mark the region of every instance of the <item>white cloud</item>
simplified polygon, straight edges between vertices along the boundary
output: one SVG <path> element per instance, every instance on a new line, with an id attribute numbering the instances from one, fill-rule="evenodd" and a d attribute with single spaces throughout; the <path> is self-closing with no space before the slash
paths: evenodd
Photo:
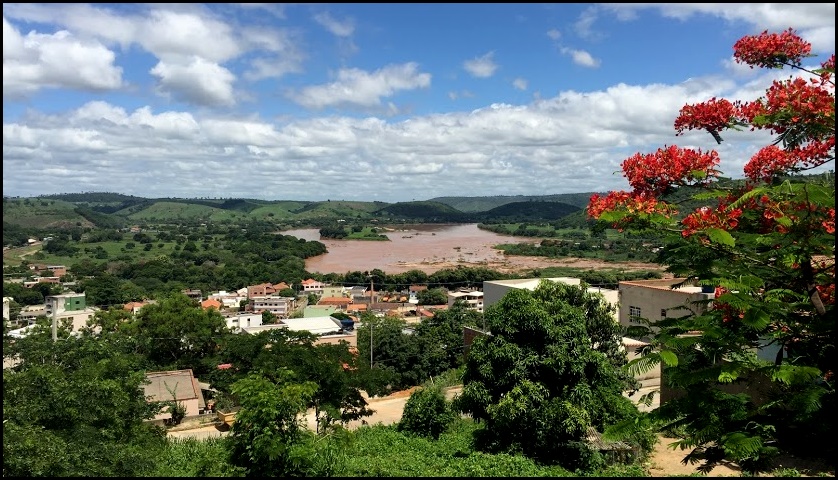
<path id="1" fill-rule="evenodd" d="M 522 78 L 518 78 L 514 79 L 512 83 L 513 87 L 519 90 L 527 90 L 528 86 L 528 83 L 526 79 Z"/>
<path id="2" fill-rule="evenodd" d="M 598 40 L 603 36 L 594 30 L 593 29 L 593 25 L 598 17 L 598 7 L 592 6 L 584 10 L 574 24 L 574 31 L 582 38 L 588 40 Z"/>
<path id="3" fill-rule="evenodd" d="M 493 57 L 495 52 L 491 51 L 482 56 L 468 60 L 463 63 L 463 68 L 473 76 L 480 78 L 487 78 L 492 76 L 499 67 L 494 61 Z"/>
<path id="4" fill-rule="evenodd" d="M 314 20 L 334 35 L 340 37 L 351 37 L 355 28 L 353 19 L 347 19 L 343 21 L 340 21 L 331 16 L 328 12 L 322 12 L 314 15 Z"/>
<path id="5" fill-rule="evenodd" d="M 724 144 L 718 146 L 708 135 L 697 131 L 675 138 L 672 122 L 683 105 L 713 98 L 750 99 L 762 92 L 780 72 L 770 72 L 738 86 L 733 78 L 697 78 L 674 85 L 655 84 L 644 86 L 619 84 L 604 90 L 583 92 L 569 91 L 524 105 L 494 104 L 476 110 L 419 116 L 404 121 L 336 116 L 274 122 L 256 117 L 242 118 L 205 114 L 200 117 L 180 110 L 154 112 L 148 106 L 131 111 L 103 102 L 92 102 L 65 114 L 46 115 L 32 112 L 17 122 L 4 123 L 4 193 L 11 195 L 43 194 L 44 183 L 31 181 L 26 164 L 37 161 L 40 169 L 91 180 L 84 189 L 114 191 L 143 196 L 206 196 L 222 190 L 224 195 L 254 198 L 320 200 L 324 190 L 309 188 L 313 183 L 338 187 L 350 184 L 368 188 L 340 188 L 345 199 L 370 200 L 373 189 L 377 198 L 390 202 L 419 197 L 566 193 L 626 189 L 625 179 L 615 173 L 623 159 L 637 152 L 650 152 L 664 144 L 719 149 L 724 174 L 737 177 L 756 146 L 769 140 L 753 132 L 726 132 Z M 359 76 L 372 83 L 385 74 L 378 72 Z M 154 181 L 137 183 L 138 175 Z M 370 94 L 368 104 L 380 98 Z"/>
<path id="6" fill-rule="evenodd" d="M 582 66 L 591 68 L 595 68 L 600 65 L 600 61 L 594 58 L 587 52 L 583 50 L 578 50 L 564 47 L 560 49 L 562 54 L 570 56 L 575 64 Z"/>
<path id="7" fill-rule="evenodd" d="M 24 36 L 3 17 L 3 97 L 27 95 L 43 88 L 66 88 L 93 91 L 113 90 L 122 87 L 122 69 L 114 65 L 115 54 L 100 43 L 92 40 L 82 40 L 63 30 L 52 34 L 44 34 L 31 31 Z"/>
<path id="8" fill-rule="evenodd" d="M 411 62 L 398 65 L 390 65 L 370 73 L 359 69 L 343 69 L 339 71 L 335 82 L 323 85 L 309 86 L 297 92 L 292 92 L 287 96 L 295 102 L 308 108 L 319 109 L 330 107 L 355 107 L 368 108 L 380 106 L 382 97 L 390 97 L 399 91 L 430 87 L 431 74 L 419 72 L 418 64 Z"/>
<path id="9" fill-rule="evenodd" d="M 201 105 L 216 106 L 231 106 L 235 104 L 235 99 L 232 84 L 235 80 L 235 76 L 227 69 L 217 64 L 198 57 L 194 57 L 180 63 L 168 63 L 163 60 L 150 70 L 150 73 L 159 79 L 158 90 L 165 95 L 171 95 L 177 99 Z"/>
<path id="10" fill-rule="evenodd" d="M 246 60 L 251 67 L 244 72 L 244 78 L 254 81 L 301 72 L 304 56 L 296 40 L 287 30 L 248 26 L 235 29 L 228 23 L 212 14 L 205 6 L 189 4 L 151 4 L 147 10 L 136 13 L 118 13 L 112 8 L 79 4 L 4 4 L 4 43 L 14 44 L 14 38 L 7 39 L 6 15 L 17 20 L 57 24 L 71 30 L 78 38 L 70 36 L 58 38 L 78 50 L 80 45 L 88 49 L 90 58 L 97 52 L 100 64 L 113 60 L 113 54 L 99 43 L 118 44 L 126 50 L 136 44 L 160 60 L 150 73 L 159 78 L 158 93 L 205 106 L 230 106 L 235 103 L 232 85 L 237 77 L 223 64 L 253 52 Z M 91 88 L 104 88 L 114 82 L 116 67 L 110 72 L 104 71 L 104 64 L 99 66 L 99 70 L 70 68 L 70 62 L 64 62 L 66 72 L 60 71 L 61 85 L 81 82 L 77 78 L 82 75 Z M 9 71 L 13 75 L 6 79 L 6 50 L 4 46 L 4 91 L 19 91 L 38 82 L 29 78 L 42 72 L 30 66 Z M 65 49 L 74 50 L 68 45 Z"/>
<path id="11" fill-rule="evenodd" d="M 637 16 L 635 12 L 646 9 L 658 10 L 662 15 L 681 20 L 686 20 L 695 15 L 707 15 L 721 18 L 731 21 L 742 21 L 754 26 L 754 35 L 763 30 L 776 31 L 786 30 L 791 26 L 804 38 L 813 43 L 813 50 L 819 53 L 830 53 L 835 51 L 835 3 L 731 3 L 727 4 L 717 3 L 663 3 L 641 4 L 627 3 L 623 4 L 599 4 L 604 8 L 616 14 L 619 20 L 634 20 Z"/>
<path id="12" fill-rule="evenodd" d="M 547 34 L 548 37 L 555 41 L 561 38 L 561 34 L 559 30 L 554 28 L 548 31 Z"/>

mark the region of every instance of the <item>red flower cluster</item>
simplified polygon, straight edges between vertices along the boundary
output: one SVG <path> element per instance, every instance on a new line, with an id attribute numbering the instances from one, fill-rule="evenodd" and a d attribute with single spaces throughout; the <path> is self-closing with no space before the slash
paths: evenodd
<path id="1" fill-rule="evenodd" d="M 781 81 L 774 81 L 771 87 L 767 90 L 765 99 L 738 105 L 739 114 L 755 128 L 767 128 L 776 133 L 782 133 L 790 127 L 794 127 L 798 125 L 813 125 L 832 129 L 834 135 L 834 94 L 822 86 L 820 78 L 807 80 L 799 77 L 793 80 Z M 768 117 L 767 123 L 753 121 L 757 117 Z"/>
<path id="2" fill-rule="evenodd" d="M 715 210 L 709 207 L 701 207 L 685 217 L 681 222 L 685 227 L 681 233 L 683 237 L 688 237 L 694 234 L 700 230 L 711 228 L 717 228 L 727 230 L 735 230 L 739 223 L 738 219 L 742 214 L 742 208 L 737 208 L 728 210 L 726 205 L 721 203 Z"/>
<path id="3" fill-rule="evenodd" d="M 720 99 L 712 98 L 706 102 L 690 105 L 686 105 L 682 107 L 674 124 L 676 132 L 676 136 L 683 134 L 684 130 L 703 129 L 713 132 L 720 132 L 726 128 L 734 118 L 736 111 L 734 104 L 725 99 Z"/>
<path id="4" fill-rule="evenodd" d="M 704 172 L 700 183 L 708 182 L 711 177 L 718 177 L 719 171 L 715 169 L 719 162 L 719 157 L 717 152 L 711 150 L 707 152 L 670 146 L 658 149 L 655 153 L 643 155 L 638 153 L 625 160 L 622 165 L 622 170 L 636 194 L 657 196 L 667 192 L 672 186 L 689 184 L 698 180 L 694 172 Z"/>
<path id="5" fill-rule="evenodd" d="M 780 68 L 784 65 L 799 66 L 804 58 L 811 55 L 811 45 L 795 34 L 793 29 L 789 29 L 779 34 L 769 34 L 767 30 L 763 31 L 760 35 L 743 37 L 734 44 L 734 58 L 737 63 L 744 63 L 754 67 Z"/>
<path id="6" fill-rule="evenodd" d="M 826 305 L 831 305 L 835 303 L 835 283 L 825 285 L 820 285 L 816 286 L 819 296 L 822 302 Z"/>
<path id="7" fill-rule="evenodd" d="M 608 193 L 605 197 L 595 194 L 590 198 L 587 213 L 589 218 L 599 218 L 603 212 L 620 210 L 625 212 L 631 216 L 641 213 L 649 214 L 655 212 L 670 215 L 677 213 L 670 205 L 664 202 L 660 202 L 653 196 L 643 193 L 639 194 L 623 191 L 613 191 Z"/>
<path id="8" fill-rule="evenodd" d="M 826 219 L 822 223 L 822 225 L 828 234 L 835 234 L 835 209 L 830 207 L 827 211 Z"/>
<path id="9" fill-rule="evenodd" d="M 744 318 L 744 310 L 735 308 L 728 304 L 719 302 L 718 298 L 729 291 L 729 290 L 723 287 L 716 287 L 714 294 L 715 301 L 712 304 L 712 309 L 715 310 L 721 311 L 723 322 L 728 323 L 736 318 L 740 319 Z"/>
<path id="10" fill-rule="evenodd" d="M 744 171 L 746 177 L 754 181 L 768 181 L 777 176 L 790 172 L 820 166 L 832 160 L 835 143 L 834 135 L 823 141 L 814 141 L 805 146 L 787 150 L 783 150 L 775 145 L 771 145 L 763 148 L 753 156 L 745 166 Z"/>

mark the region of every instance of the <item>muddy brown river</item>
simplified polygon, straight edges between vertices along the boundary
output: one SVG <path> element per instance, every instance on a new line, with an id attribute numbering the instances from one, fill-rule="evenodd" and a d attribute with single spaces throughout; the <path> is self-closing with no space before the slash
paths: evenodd
<path id="1" fill-rule="evenodd" d="M 315 273 L 343 273 L 379 269 L 389 274 L 402 273 L 411 270 L 420 270 L 428 274 L 459 265 L 470 267 L 481 266 L 504 272 L 517 272 L 553 266 L 562 266 L 578 268 L 602 268 L 632 270 L 660 270 L 660 265 L 637 262 L 625 263 L 614 263 L 591 259 L 566 258 L 558 259 L 505 255 L 493 246 L 505 243 L 538 243 L 542 239 L 536 238 L 507 236 L 479 229 L 476 224 L 441 225 L 437 224 L 421 224 L 383 227 L 381 233 L 389 237 L 389 241 L 338 240 L 320 239 L 318 228 L 288 230 L 280 233 L 308 240 L 318 240 L 326 245 L 328 253 L 306 259 L 306 270 Z"/>

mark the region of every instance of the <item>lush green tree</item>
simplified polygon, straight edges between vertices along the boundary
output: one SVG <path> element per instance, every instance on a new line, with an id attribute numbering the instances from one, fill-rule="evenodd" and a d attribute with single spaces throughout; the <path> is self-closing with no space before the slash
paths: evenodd
<path id="1" fill-rule="evenodd" d="M 420 388 L 412 392 L 405 405 L 401 419 L 398 423 L 398 430 L 432 438 L 436 440 L 458 416 L 449 401 L 445 397 L 444 393 L 441 388 Z"/>
<path id="2" fill-rule="evenodd" d="M 35 289 L 31 289 L 24 287 L 21 283 L 7 282 L 3 282 L 3 296 L 12 297 L 18 303 L 22 305 L 36 305 L 44 303 L 44 297 L 42 293 Z"/>
<path id="3" fill-rule="evenodd" d="M 433 288 L 431 289 L 427 289 L 417 292 L 418 305 L 446 305 L 448 300 L 447 291 L 443 288 Z"/>
<path id="4" fill-rule="evenodd" d="M 284 297 L 296 297 L 296 292 L 291 288 L 285 288 L 276 293 L 279 294 L 277 295 Z"/>
<path id="5" fill-rule="evenodd" d="M 150 419 L 158 408 L 146 402 L 142 386 L 145 381 L 142 357 L 127 352 L 116 343 L 105 341 L 89 335 L 69 336 L 58 342 L 53 341 L 48 328 L 44 327 L 24 338 L 11 342 L 4 338 L 4 362 L 11 361 L 16 365 L 3 371 L 3 476 L 141 476 L 154 468 L 155 458 L 166 443 L 162 432 L 143 420 Z"/>
<path id="6" fill-rule="evenodd" d="M 611 346 L 622 340 L 617 334 L 612 338 L 600 337 L 597 343 L 592 340 L 597 324 L 588 329 L 589 310 L 585 301 L 587 293 L 584 286 L 573 286 L 544 281 L 533 291 L 514 289 L 484 312 L 491 335 L 475 338 L 466 360 L 463 391 L 458 400 L 459 409 L 485 424 L 477 441 L 484 450 L 522 453 L 544 463 L 560 461 L 567 468 L 589 469 L 598 466 L 584 441 L 590 426 L 602 431 L 607 425 L 638 416 L 637 407 L 622 395 L 627 383 L 616 364 Z M 600 297 L 589 301 L 605 303 Z"/>
<path id="7" fill-rule="evenodd" d="M 452 307 L 446 310 L 436 311 L 433 317 L 423 319 L 416 328 L 414 336 L 419 345 L 421 355 L 415 362 L 416 368 L 421 370 L 423 375 L 427 377 L 439 375 L 450 369 L 459 367 L 462 363 L 464 346 L 463 341 L 463 326 L 477 327 L 482 325 L 482 314 L 468 308 L 461 302 L 456 302 Z"/>
<path id="8" fill-rule="evenodd" d="M 202 359 L 214 356 L 221 338 L 231 334 L 222 315 L 215 309 L 205 310 L 196 305 L 194 301 L 185 295 L 179 293 L 159 299 L 156 303 L 144 306 L 132 321 L 126 323 L 122 331 L 140 343 L 142 353 L 159 368 L 191 368 L 197 376 L 209 370 Z"/>
<path id="9" fill-rule="evenodd" d="M 768 460 L 780 450 L 819 452 L 830 459 L 837 456 L 832 428 L 836 399 L 833 374 L 836 370 L 835 325 L 835 173 L 807 179 L 798 174 L 834 162 L 835 134 L 834 54 L 814 70 L 802 66 L 812 46 L 790 30 L 744 37 L 734 44 L 734 61 L 756 67 L 797 69 L 801 76 L 774 81 L 762 97 L 752 101 L 717 99 L 683 107 L 675 121 L 676 136 L 693 129 L 710 132 L 716 144 L 723 142 L 720 133 L 727 128 L 765 130 L 774 137 L 744 165 L 744 182 L 724 182 L 717 167 L 720 160 L 718 152 L 668 146 L 650 154 L 636 154 L 623 161 L 622 170 L 633 190 L 592 197 L 587 213 L 628 231 L 655 231 L 670 234 L 663 257 L 673 272 L 704 285 L 717 287 L 715 298 L 703 314 L 656 321 L 653 340 L 645 355 L 630 366 L 641 371 L 663 362 L 663 382 L 678 395 L 649 415 L 653 428 L 673 430 L 680 436 L 679 447 L 690 450 L 684 461 L 701 462 L 704 471 L 723 461 L 737 462 L 748 472 L 768 469 Z M 693 198 L 695 210 L 683 213 L 670 198 L 680 193 Z"/>
<path id="10" fill-rule="evenodd" d="M 304 475 L 312 459 L 307 455 L 308 451 L 303 448 L 306 427 L 301 422 L 301 417 L 318 386 L 312 382 L 298 383 L 292 382 L 293 373 L 284 369 L 271 373 L 270 377 L 255 372 L 233 384 L 232 391 L 239 401 L 241 407 L 236 416 L 236 420 L 231 429 L 232 461 L 235 466 L 246 469 L 248 476 L 259 477 L 294 476 Z"/>
<path id="11" fill-rule="evenodd" d="M 416 368 L 419 364 L 418 360 L 421 356 L 420 345 L 404 319 L 386 316 L 379 318 L 369 312 L 362 314 L 361 326 L 356 329 L 357 346 L 359 351 L 359 363 L 370 368 L 370 347 L 372 347 L 372 368 L 390 373 L 391 381 L 389 388 L 398 390 L 421 384 L 427 377 L 426 373 Z M 372 345 L 370 345 L 370 332 L 372 332 Z"/>

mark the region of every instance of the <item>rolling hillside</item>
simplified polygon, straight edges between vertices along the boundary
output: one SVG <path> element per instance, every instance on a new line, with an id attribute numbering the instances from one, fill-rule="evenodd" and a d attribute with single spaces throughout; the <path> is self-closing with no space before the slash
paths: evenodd
<path id="1" fill-rule="evenodd" d="M 428 201 L 444 203 L 462 212 L 467 213 L 487 212 L 493 209 L 507 204 L 519 202 L 560 202 L 580 208 L 586 207 L 593 192 L 586 193 L 559 194 L 538 196 L 526 196 L 522 195 L 512 196 L 449 197 L 435 197 Z"/>
<path id="2" fill-rule="evenodd" d="M 513 202 L 502 205 L 477 215 L 483 221 L 503 221 L 515 222 L 539 220 L 558 220 L 583 209 L 566 203 L 550 201 L 525 201 L 523 202 Z"/>

